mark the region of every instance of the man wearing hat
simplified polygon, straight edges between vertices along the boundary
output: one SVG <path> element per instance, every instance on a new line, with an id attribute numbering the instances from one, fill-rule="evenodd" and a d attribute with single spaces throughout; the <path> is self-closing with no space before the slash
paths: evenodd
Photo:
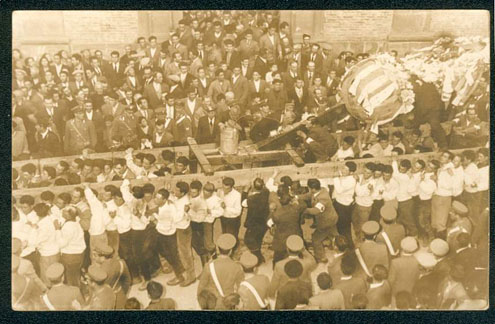
<path id="1" fill-rule="evenodd" d="M 79 288 L 63 284 L 64 278 L 64 266 L 58 262 L 52 264 L 48 267 L 46 275 L 51 283 L 51 287 L 45 294 L 41 296 L 41 301 L 44 309 L 53 311 L 58 310 L 72 310 L 77 309 L 77 305 L 85 305 L 85 302 Z"/>
<path id="2" fill-rule="evenodd" d="M 390 268 L 388 280 L 392 289 L 392 295 L 396 296 L 398 292 L 405 291 L 412 293 L 414 286 L 419 278 L 419 265 L 417 259 L 412 255 L 418 250 L 419 246 L 417 241 L 413 236 L 408 236 L 401 240 L 401 252 L 399 257 L 392 259 L 390 264 Z"/>
<path id="3" fill-rule="evenodd" d="M 106 274 L 103 280 L 106 285 L 112 289 L 116 299 L 113 307 L 117 309 L 123 309 L 125 304 L 127 292 L 129 291 L 132 281 L 130 273 L 126 263 L 123 259 L 113 258 L 113 248 L 107 245 L 101 245 L 96 248 L 98 255 L 96 259 L 96 263 Z"/>
<path id="4" fill-rule="evenodd" d="M 245 274 L 245 280 L 241 282 L 238 290 L 242 303 L 241 309 L 246 310 L 256 310 L 269 309 L 269 305 L 267 300 L 269 285 L 269 278 L 265 275 L 258 274 L 257 271 L 258 258 L 249 251 L 245 251 L 241 256 L 240 261 Z"/>
<path id="5" fill-rule="evenodd" d="M 223 234 L 218 238 L 217 243 L 219 253 L 217 258 L 209 262 L 205 267 L 201 275 L 197 291 L 198 297 L 202 292 L 203 290 L 207 290 L 217 297 L 216 309 L 224 309 L 225 307 L 223 299 L 237 291 L 245 277 L 241 265 L 232 260 L 230 256 L 232 250 L 236 244 L 236 238 L 230 234 Z"/>
<path id="6" fill-rule="evenodd" d="M 254 120 L 255 122 L 251 129 L 249 136 L 253 142 L 258 142 L 266 139 L 271 136 L 275 136 L 278 128 L 279 127 L 279 123 L 275 116 L 271 113 L 270 107 L 267 100 L 263 100 L 260 105 L 259 111 L 254 113 Z"/>
<path id="7" fill-rule="evenodd" d="M 376 235 L 377 235 L 380 229 L 380 225 L 374 221 L 369 221 L 364 223 L 362 227 L 362 231 L 364 234 L 364 241 L 359 248 L 355 250 L 362 271 L 360 274 L 366 277 L 372 277 L 372 270 L 376 264 L 380 264 L 384 265 L 388 270 L 389 266 L 389 257 L 388 253 L 387 248 L 384 244 L 375 242 Z"/>
<path id="8" fill-rule="evenodd" d="M 90 297 L 87 306 L 82 309 L 91 310 L 114 310 L 116 305 L 116 296 L 114 292 L 107 282 L 107 274 L 104 268 L 99 265 L 95 264 L 88 267 L 88 272 L 90 291 Z"/>
<path id="9" fill-rule="evenodd" d="M 436 259 L 436 264 L 432 272 L 438 273 L 439 277 L 443 278 L 447 276 L 450 270 L 451 265 L 448 256 L 450 249 L 449 244 L 445 241 L 439 238 L 437 238 L 430 242 L 429 250 Z"/>
<path id="10" fill-rule="evenodd" d="M 206 116 L 199 118 L 196 133 L 196 140 L 198 144 L 214 143 L 220 135 L 219 120 L 216 114 L 216 109 L 212 106 L 205 106 Z"/>
<path id="11" fill-rule="evenodd" d="M 64 150 L 67 155 L 78 155 L 82 153 L 83 149 L 89 148 L 90 149 L 94 149 L 96 145 L 96 134 L 95 127 L 92 121 L 86 120 L 83 109 L 78 105 L 71 109 L 75 117 L 67 122 L 65 127 L 64 146 Z"/>
<path id="12" fill-rule="evenodd" d="M 439 291 L 439 284 L 445 277 L 438 274 L 432 271 L 436 264 L 436 259 L 432 254 L 423 252 L 418 252 L 415 256 L 420 266 L 420 274 L 418 280 L 415 285 L 412 292 L 418 303 L 421 309 L 438 309 L 439 303 L 438 297 Z"/>
<path id="13" fill-rule="evenodd" d="M 41 293 L 40 289 L 32 279 L 19 273 L 19 269 L 21 261 L 20 257 L 14 254 L 12 257 L 12 269 L 11 273 L 12 285 L 12 308 L 19 311 L 26 310 L 32 310 L 36 309 L 39 304 L 39 297 Z"/>
<path id="14" fill-rule="evenodd" d="M 396 257 L 399 253 L 400 245 L 402 240 L 405 236 L 405 230 L 403 225 L 396 223 L 397 213 L 396 209 L 392 206 L 388 205 L 384 205 L 380 210 L 380 214 L 382 219 L 380 223 L 382 229 L 380 233 L 376 236 L 376 242 L 385 244 L 389 253 L 390 258 Z"/>
<path id="15" fill-rule="evenodd" d="M 468 210 L 466 206 L 462 203 L 456 200 L 452 202 L 451 209 L 449 213 L 449 218 L 450 224 L 447 229 L 447 235 L 446 240 L 453 250 L 457 250 L 457 244 L 456 240 L 457 236 L 461 233 L 466 233 L 471 235 L 472 231 L 472 224 L 468 217 Z"/>
<path id="16" fill-rule="evenodd" d="M 139 144 L 139 140 L 137 134 L 137 119 L 134 113 L 134 106 L 125 106 L 123 114 L 115 118 L 112 124 L 112 129 L 111 133 L 113 138 L 115 137 L 122 138 L 124 146 L 131 147 L 138 150 Z"/>
<path id="17" fill-rule="evenodd" d="M 288 281 L 278 290 L 278 292 L 275 304 L 275 309 L 294 309 L 303 307 L 309 303 L 309 299 L 313 296 L 311 283 L 300 279 L 303 272 L 303 266 L 299 260 L 295 259 L 288 261 L 284 266 L 285 275 L 288 277 Z"/>
<path id="18" fill-rule="evenodd" d="M 287 263 L 292 260 L 298 260 L 301 264 L 303 268 L 303 272 L 300 276 L 302 281 L 305 281 L 311 284 L 311 272 L 316 268 L 317 264 L 314 258 L 304 247 L 304 241 L 299 235 L 292 235 L 287 238 L 286 245 L 289 256 L 286 258 L 276 263 L 273 272 L 272 278 L 270 283 L 269 296 L 273 298 L 277 292 L 289 279 L 284 269 Z"/>

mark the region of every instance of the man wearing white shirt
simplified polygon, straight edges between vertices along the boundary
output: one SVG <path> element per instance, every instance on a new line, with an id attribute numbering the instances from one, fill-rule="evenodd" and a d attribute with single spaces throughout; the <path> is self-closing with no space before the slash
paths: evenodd
<path id="1" fill-rule="evenodd" d="M 393 207 L 397 210 L 398 206 L 397 200 L 397 196 L 399 189 L 399 185 L 397 181 L 393 177 L 393 173 L 394 173 L 392 165 L 384 165 L 383 170 L 383 190 L 381 193 L 384 201 L 384 205 L 389 205 Z"/>
<path id="2" fill-rule="evenodd" d="M 193 180 L 190 185 L 189 199 L 190 201 L 188 209 L 188 213 L 191 219 L 192 239 L 192 247 L 200 257 L 203 268 L 207 262 L 208 256 L 205 248 L 204 237 L 204 230 L 203 223 L 207 215 L 207 205 L 201 194 L 202 192 L 202 183 L 197 180 Z"/>
<path id="3" fill-rule="evenodd" d="M 461 200 L 461 195 L 464 189 L 464 169 L 462 165 L 461 164 L 462 160 L 462 156 L 460 155 L 455 155 L 453 159 L 452 158 L 453 170 L 453 178 L 452 176 L 453 181 L 452 194 L 453 200 Z"/>
<path id="4" fill-rule="evenodd" d="M 355 139 L 351 136 L 346 136 L 343 140 L 342 142 L 342 146 L 338 149 L 336 153 L 332 158 L 333 161 L 343 161 L 347 158 L 354 158 L 355 154 L 354 149 L 353 151 L 353 146 Z"/>
<path id="5" fill-rule="evenodd" d="M 55 233 L 54 220 L 50 214 L 50 208 L 45 203 L 39 203 L 34 206 L 34 210 L 40 219 L 37 224 L 37 229 L 34 235 L 28 239 L 33 246 L 35 246 L 39 253 L 40 257 L 39 261 L 40 271 L 40 278 L 49 288 L 51 284 L 46 275 L 47 270 L 50 265 L 59 261 L 60 257 L 60 250 Z"/>
<path id="6" fill-rule="evenodd" d="M 117 208 L 114 214 L 113 212 L 110 216 L 114 215 L 113 218 L 113 223 L 116 225 L 119 238 L 119 247 L 118 254 L 128 265 L 129 261 L 132 257 L 132 236 L 131 229 L 132 215 L 132 211 L 130 207 L 123 198 L 122 192 L 117 188 L 112 194 L 113 201 Z"/>
<path id="7" fill-rule="evenodd" d="M 355 187 L 355 196 L 356 204 L 354 207 L 352 214 L 352 223 L 357 240 L 361 241 L 363 237 L 362 235 L 361 228 L 364 223 L 369 220 L 371 210 L 373 203 L 373 199 L 372 194 L 374 190 L 374 185 L 375 181 L 373 177 L 373 174 L 376 168 L 376 164 L 370 162 L 366 163 L 362 174 L 358 176 Z"/>
<path id="8" fill-rule="evenodd" d="M 65 275 L 64 277 L 67 284 L 71 286 L 80 287 L 81 268 L 83 263 L 84 253 L 86 246 L 83 230 L 79 223 L 76 219 L 79 213 L 75 206 L 69 206 L 62 209 L 63 223 L 56 220 L 54 222 L 56 240 L 60 249 L 61 254 L 60 261 L 65 266 Z"/>
<path id="9" fill-rule="evenodd" d="M 479 181 L 479 172 L 478 167 L 475 162 L 477 157 L 474 151 L 470 150 L 467 150 L 462 153 L 462 161 L 464 168 L 464 186 L 463 190 L 462 199 L 465 203 L 468 208 L 468 214 L 475 226 L 478 222 L 478 218 L 480 213 L 479 204 L 480 204 L 478 191 L 477 184 Z"/>
<path id="10" fill-rule="evenodd" d="M 414 204 L 410 192 L 410 188 L 412 184 L 411 162 L 407 159 L 401 160 L 399 166 L 396 159 L 392 162 L 393 172 L 393 177 L 399 185 L 397 195 L 398 207 L 397 211 L 398 215 L 397 219 L 399 223 L 403 224 L 406 230 L 406 235 L 411 236 L 416 236 L 418 232 L 414 215 Z"/>
<path id="11" fill-rule="evenodd" d="M 384 203 L 382 194 L 384 189 L 384 182 L 382 176 L 384 165 L 380 163 L 375 165 L 375 171 L 373 172 L 374 188 L 371 195 L 373 200 L 372 208 L 371 209 L 369 219 L 375 221 L 379 222 L 381 217 L 380 213 L 380 209 L 381 209 Z"/>
<path id="12" fill-rule="evenodd" d="M 132 195 L 129 186 L 129 180 L 125 178 L 120 188 L 124 200 L 131 210 L 132 213 L 131 220 L 132 256 L 126 261 L 134 284 L 142 283 L 140 275 L 144 278 L 143 289 L 145 289 L 145 284 L 151 280 L 151 271 L 150 260 L 146 257 L 149 255 L 144 253 L 144 243 L 147 233 L 145 230 L 149 223 L 149 219 L 144 215 L 145 211 L 145 205 L 143 201 L 144 194 L 142 186 L 134 186 L 132 189 Z"/>
<path id="13" fill-rule="evenodd" d="M 176 277 L 168 281 L 167 284 L 172 286 L 180 284 L 183 286 L 184 280 L 183 274 L 185 270 L 180 258 L 177 244 L 178 243 L 175 224 L 179 221 L 176 207 L 174 203 L 169 200 L 170 194 L 166 189 L 159 189 L 155 196 L 156 203 L 158 204 L 158 212 L 154 216 L 156 223 L 156 231 L 157 235 L 156 242 L 156 246 L 159 254 L 166 259 L 173 269 Z"/>
<path id="14" fill-rule="evenodd" d="M 224 215 L 224 210 L 221 205 L 222 205 L 222 201 L 215 192 L 215 186 L 209 182 L 204 185 L 203 190 L 203 198 L 205 199 L 207 207 L 207 213 L 206 217 L 203 222 L 204 234 L 204 240 L 205 248 L 208 253 L 208 258 L 210 258 L 215 254 L 216 246 L 214 242 L 213 233 L 213 228 L 215 220 L 223 215 Z"/>
<path id="15" fill-rule="evenodd" d="M 339 234 L 345 236 L 350 244 L 352 245 L 351 223 L 352 219 L 352 212 L 356 182 L 354 174 L 357 168 L 356 164 L 349 160 L 339 171 L 340 177 L 333 177 L 334 192 L 333 190 L 334 208 L 338 215 L 337 227 Z"/>
<path id="16" fill-rule="evenodd" d="M 437 172 L 440 166 L 440 162 L 436 160 L 432 160 L 428 162 L 425 172 L 421 172 L 420 177 L 419 188 L 418 198 L 419 196 L 418 220 L 419 230 L 420 234 L 426 242 L 430 242 L 433 237 L 433 234 L 431 224 L 431 212 L 432 208 L 431 201 L 433 195 L 436 190 L 437 185 L 434 179 L 434 176 Z"/>
<path id="17" fill-rule="evenodd" d="M 114 258 L 118 257 L 119 245 L 119 234 L 117 230 L 117 226 L 114 221 L 115 216 L 117 211 L 117 207 L 112 199 L 114 191 L 118 190 L 115 186 L 111 185 L 106 185 L 103 190 L 100 194 L 102 198 L 102 202 L 106 212 L 104 215 L 106 232 L 108 240 L 108 245 L 112 248 L 114 252 L 113 256 Z"/>
<path id="18" fill-rule="evenodd" d="M 98 246 L 108 245 L 108 240 L 105 229 L 105 222 L 106 218 L 103 216 L 107 212 L 102 203 L 96 196 L 90 187 L 88 183 L 83 184 L 85 187 L 84 192 L 85 196 L 90 208 L 91 212 L 91 219 L 89 228 L 90 240 L 90 257 L 93 263 L 95 258 L 96 253 L 95 249 Z"/>
<path id="19" fill-rule="evenodd" d="M 222 199 L 221 207 L 224 209 L 224 213 L 221 219 L 222 234 L 226 233 L 231 234 L 235 237 L 238 242 L 238 236 L 240 227 L 241 219 L 242 208 L 241 203 L 241 195 L 234 187 L 235 183 L 234 179 L 229 177 L 225 177 L 222 181 L 222 189 L 217 191 L 219 198 Z M 233 249 L 235 251 L 238 246 L 237 242 L 236 245 Z"/>
<path id="20" fill-rule="evenodd" d="M 435 236 L 439 238 L 445 239 L 446 235 L 446 227 L 452 199 L 453 175 L 453 166 L 452 162 L 453 154 L 448 151 L 441 151 L 440 161 L 441 165 L 435 176 L 433 177 L 436 181 L 437 187 L 432 198 L 432 227 L 435 233 Z"/>
<path id="21" fill-rule="evenodd" d="M 36 251 L 34 246 L 30 244 L 29 239 L 36 231 L 35 227 L 39 219 L 33 208 L 35 201 L 34 197 L 27 195 L 23 195 L 19 200 L 20 207 L 18 210 L 19 220 L 12 223 L 12 236 L 19 238 L 22 242 L 23 248 L 20 257 L 30 260 L 35 268 L 37 274 L 39 275 L 40 271 L 39 266 L 39 255 Z"/>
<path id="22" fill-rule="evenodd" d="M 489 194 L 489 184 L 490 180 L 489 171 L 489 165 L 490 157 L 488 148 L 482 148 L 478 150 L 478 164 L 479 176 L 477 186 L 480 197 L 479 196 L 480 201 L 479 210 L 483 211 L 484 209 L 489 207 L 489 200 L 488 202 Z"/>
<path id="23" fill-rule="evenodd" d="M 174 202 L 177 212 L 177 221 L 174 223 L 177 230 L 177 237 L 179 256 L 183 265 L 186 270 L 184 282 L 180 285 L 184 287 L 189 285 L 196 281 L 196 277 L 192 252 L 192 230 L 190 224 L 190 217 L 188 212 L 190 208 L 189 190 L 189 185 L 182 181 L 178 181 L 175 186 L 174 191 L 175 200 Z"/>

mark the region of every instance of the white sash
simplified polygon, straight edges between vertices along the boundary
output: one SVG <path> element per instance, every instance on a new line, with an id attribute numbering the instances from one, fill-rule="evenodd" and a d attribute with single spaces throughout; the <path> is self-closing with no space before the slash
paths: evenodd
<path id="1" fill-rule="evenodd" d="M 245 281 L 242 281 L 240 285 L 245 287 L 253 294 L 256 299 L 256 300 L 261 308 L 266 308 L 266 302 L 261 298 L 259 294 L 256 290 L 249 282 Z"/>
<path id="2" fill-rule="evenodd" d="M 120 290 L 120 286 L 119 289 L 116 291 L 115 290 L 115 289 L 118 284 L 123 273 L 124 268 L 123 265 L 122 260 L 119 260 L 120 269 L 119 271 L 119 275 L 117 279 L 114 283 L 112 289 L 116 292 L 119 291 Z"/>
<path id="3" fill-rule="evenodd" d="M 390 240 L 390 239 L 385 231 L 381 231 L 382 237 L 383 237 L 389 251 L 392 256 L 396 256 L 398 253 L 398 251 L 394 251 L 393 245 L 392 244 Z"/>
<path id="4" fill-rule="evenodd" d="M 211 262 L 209 266 L 212 278 L 218 291 L 221 296 L 221 297 L 225 297 L 224 293 L 221 286 L 215 271 L 215 268 L 213 262 Z"/>
<path id="5" fill-rule="evenodd" d="M 44 302 L 49 309 L 50 310 L 55 311 L 56 309 L 53 305 L 48 298 L 47 294 L 44 294 L 42 298 Z"/>
<path id="6" fill-rule="evenodd" d="M 23 291 L 15 303 L 14 302 L 13 309 L 14 309 L 18 307 L 21 301 L 25 295 L 27 291 L 29 283 L 30 283 L 30 279 L 26 277 L 26 283 Z"/>
<path id="7" fill-rule="evenodd" d="M 371 273 L 370 273 L 368 268 L 361 254 L 359 248 L 355 249 L 355 252 L 359 262 L 361 265 L 361 266 L 368 277 L 372 277 Z"/>

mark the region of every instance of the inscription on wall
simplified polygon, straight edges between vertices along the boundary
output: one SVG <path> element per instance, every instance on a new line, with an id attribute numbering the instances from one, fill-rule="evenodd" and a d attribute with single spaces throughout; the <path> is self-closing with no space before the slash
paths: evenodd
<path id="1" fill-rule="evenodd" d="M 78 43 L 124 43 L 135 42 L 138 36 L 138 11 L 67 11 L 63 13 L 64 15 L 64 22 L 65 32 L 68 37 Z"/>

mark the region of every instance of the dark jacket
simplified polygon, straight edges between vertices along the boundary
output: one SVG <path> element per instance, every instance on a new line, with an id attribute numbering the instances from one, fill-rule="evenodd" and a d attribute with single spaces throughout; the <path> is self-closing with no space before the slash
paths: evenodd
<path id="1" fill-rule="evenodd" d="M 259 192 L 255 193 L 251 195 L 246 198 L 247 202 L 247 214 L 246 219 L 244 225 L 246 228 L 250 228 L 259 227 L 264 228 L 267 226 L 266 223 L 268 219 L 269 209 L 269 192 L 265 187 Z"/>

